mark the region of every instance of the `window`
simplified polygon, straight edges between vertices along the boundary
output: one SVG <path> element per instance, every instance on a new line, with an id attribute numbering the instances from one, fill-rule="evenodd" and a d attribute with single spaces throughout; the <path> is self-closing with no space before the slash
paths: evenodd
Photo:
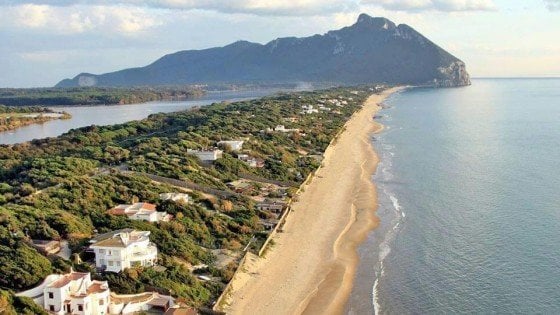
<path id="1" fill-rule="evenodd" d="M 114 264 L 114 262 L 112 261 L 108 261 L 108 266 L 113 266 Z"/>
<path id="2" fill-rule="evenodd" d="M 82 304 L 78 304 L 77 307 L 78 307 L 78 311 L 83 311 L 83 305 Z"/>
<path id="3" fill-rule="evenodd" d="M 99 254 L 105 254 L 105 249 L 99 249 Z"/>
<path id="4" fill-rule="evenodd" d="M 48 293 L 48 298 L 51 299 L 55 298 L 54 297 L 54 294 L 51 292 Z"/>
<path id="5" fill-rule="evenodd" d="M 54 312 L 55 310 L 55 309 L 54 305 L 49 305 L 49 310 Z"/>
<path id="6" fill-rule="evenodd" d="M 99 299 L 99 305 L 102 306 L 103 306 L 105 302 L 102 298 L 100 301 Z"/>

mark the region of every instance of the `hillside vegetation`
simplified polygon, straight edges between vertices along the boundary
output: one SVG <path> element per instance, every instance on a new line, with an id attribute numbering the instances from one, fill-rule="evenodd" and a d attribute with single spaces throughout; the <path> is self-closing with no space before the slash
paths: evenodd
<path id="1" fill-rule="evenodd" d="M 71 131 L 59 137 L 0 147 L 0 285 L 0 308 L 3 302 L 19 312 L 33 313 L 35 306 L 28 300 L 14 297 L 12 293 L 36 286 L 50 273 L 68 271 L 72 266 L 75 270 L 92 271 L 95 278 L 108 280 L 113 291 L 128 293 L 155 290 L 170 294 L 193 306 L 210 305 L 231 278 L 238 260 L 222 265 L 217 263 L 216 250 L 228 250 L 240 257 L 245 246 L 256 253 L 267 236 L 262 221 L 267 214 L 255 209 L 255 202 L 250 195 L 234 193 L 225 185 L 245 174 L 271 180 L 300 183 L 321 164 L 318 159 L 347 120 L 361 105 L 372 89 L 336 89 L 322 91 L 281 94 L 256 100 L 231 103 L 218 103 L 193 110 L 166 114 L 155 114 L 143 120 L 105 127 L 92 126 Z M 151 239 L 160 250 L 159 265 L 165 267 L 165 271 L 155 268 L 132 268 L 120 273 L 98 273 L 86 262 L 91 258 L 84 251 L 92 235 L 123 228 L 151 231 Z M 187 149 L 201 149 L 215 146 L 219 140 L 246 139 L 242 151 L 264 161 L 264 168 L 251 167 L 237 158 L 238 153 L 226 147 L 223 156 L 211 165 L 201 163 L 196 157 L 187 153 Z M 170 222 L 152 223 L 130 220 L 123 216 L 110 216 L 106 211 L 117 204 L 144 201 L 156 204 L 159 211 L 166 211 L 176 218 Z M 186 204 L 159 200 L 158 195 L 165 192 L 179 192 L 180 188 L 152 181 L 145 174 L 160 175 L 231 193 L 225 197 L 194 190 L 188 192 L 193 202 Z M 30 239 L 53 240 L 67 240 L 75 256 L 69 260 L 54 256 L 45 257 L 31 246 Z M 217 280 L 200 282 L 191 268 L 200 264 L 208 265 L 204 270 Z M 330 109 L 308 114 L 302 114 L 302 105 L 324 104 Z M 279 125 L 300 131 L 279 132 L 268 129 Z M 344 101 L 345 105 L 335 106 L 327 101 L 332 100 Z M 287 189 L 288 199 L 297 187 Z"/>

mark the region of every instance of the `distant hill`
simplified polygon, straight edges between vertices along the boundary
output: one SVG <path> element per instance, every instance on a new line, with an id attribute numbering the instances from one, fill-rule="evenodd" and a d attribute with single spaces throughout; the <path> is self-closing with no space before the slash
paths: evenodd
<path id="1" fill-rule="evenodd" d="M 354 25 L 323 34 L 302 38 L 289 37 L 276 39 L 264 45 L 245 41 L 239 41 L 223 47 L 200 50 L 181 51 L 164 56 L 148 66 L 123 70 L 99 75 L 84 73 L 78 75 L 72 79 L 65 79 L 58 83 L 56 87 L 95 86 L 121 86 L 199 84 L 314 82 L 326 82 L 342 84 L 374 83 L 379 82 L 398 84 L 427 85 L 445 87 L 470 85 L 470 79 L 463 62 L 438 46 L 406 24 L 396 25 L 388 19 L 371 17 L 362 13 Z"/>

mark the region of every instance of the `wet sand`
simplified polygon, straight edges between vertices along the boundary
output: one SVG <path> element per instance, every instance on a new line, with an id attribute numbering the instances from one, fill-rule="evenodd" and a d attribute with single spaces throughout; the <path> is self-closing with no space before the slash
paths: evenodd
<path id="1" fill-rule="evenodd" d="M 325 152 L 323 165 L 293 205 L 293 211 L 288 216 L 283 231 L 274 237 L 274 245 L 260 258 L 254 255 L 249 255 L 242 269 L 231 282 L 231 293 L 225 300 L 225 305 L 222 310 L 230 314 L 341 314 L 351 291 L 356 268 L 359 262 L 357 247 L 365 240 L 368 233 L 378 225 L 378 219 L 375 215 L 377 204 L 376 190 L 371 178 L 377 166 L 378 158 L 371 145 L 371 133 L 382 131 L 382 126 L 371 119 L 380 108 L 379 104 L 388 96 L 401 88 L 394 88 L 368 98 L 364 105 L 346 124 L 346 129 Z"/>

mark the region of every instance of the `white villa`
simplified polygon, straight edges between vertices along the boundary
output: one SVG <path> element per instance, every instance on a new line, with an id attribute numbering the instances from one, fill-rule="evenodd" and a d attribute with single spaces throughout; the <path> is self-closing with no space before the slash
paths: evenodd
<path id="1" fill-rule="evenodd" d="M 179 201 L 184 203 L 188 203 L 189 201 L 189 195 L 184 193 L 163 193 L 159 195 L 159 199 L 164 200 Z"/>
<path id="2" fill-rule="evenodd" d="M 64 314 L 89 315 L 102 315 L 109 314 L 108 310 L 110 299 L 110 292 L 109 287 L 106 281 L 101 281 L 91 280 L 90 274 L 71 271 L 70 273 L 63 275 L 54 274 L 50 275 L 38 286 L 32 289 L 18 293 L 15 295 L 29 297 L 51 314 L 63 315 Z"/>
<path id="3" fill-rule="evenodd" d="M 318 113 L 318 109 L 315 109 L 313 105 L 302 105 L 302 114 L 309 114 Z"/>
<path id="4" fill-rule="evenodd" d="M 158 251 L 156 246 L 149 240 L 150 231 L 138 231 L 130 229 L 123 229 L 100 235 L 92 239 L 90 247 L 95 253 L 95 261 L 96 267 L 112 272 L 119 272 L 127 268 L 138 266 L 153 266 L 157 259 L 157 255 Z"/>
<path id="5" fill-rule="evenodd" d="M 240 151 L 242 148 L 244 141 L 240 140 L 232 140 L 228 141 L 220 141 L 216 144 L 221 147 L 229 146 L 233 151 Z"/>
<path id="6" fill-rule="evenodd" d="M 299 132 L 299 129 L 288 129 L 283 125 L 277 125 L 273 130 L 273 131 L 286 133 L 293 132 Z"/>
<path id="7" fill-rule="evenodd" d="M 135 203 L 131 205 L 129 204 L 121 204 L 114 208 L 107 211 L 107 213 L 114 215 L 126 215 L 129 219 L 134 220 L 146 221 L 151 222 L 157 222 L 162 221 L 166 222 L 171 220 L 173 217 L 166 212 L 160 212 L 156 211 L 156 205 L 148 203 Z"/>
<path id="8" fill-rule="evenodd" d="M 41 306 L 50 314 L 63 315 L 108 315 L 135 314 L 143 312 L 149 312 L 149 314 L 162 314 L 176 310 L 189 310 L 176 305 L 173 297 L 153 292 L 146 292 L 137 294 L 123 295 L 112 293 L 106 281 L 91 280 L 90 273 L 71 272 L 63 275 L 55 274 L 49 275 L 40 285 L 32 289 L 18 293 L 15 295 L 28 297 Z"/>
<path id="9" fill-rule="evenodd" d="M 222 157 L 223 153 L 223 151 L 218 149 L 208 150 L 195 150 L 189 149 L 188 148 L 187 153 L 193 155 L 197 157 L 203 162 L 212 162 Z"/>

